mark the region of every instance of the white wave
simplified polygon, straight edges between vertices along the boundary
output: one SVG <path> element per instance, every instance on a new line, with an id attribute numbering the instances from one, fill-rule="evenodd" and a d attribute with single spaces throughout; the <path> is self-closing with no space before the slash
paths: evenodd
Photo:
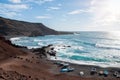
<path id="1" fill-rule="evenodd" d="M 80 35 L 80 33 L 75 32 L 74 35 Z"/>
<path id="2" fill-rule="evenodd" d="M 38 42 L 38 45 L 41 46 L 45 46 L 42 42 Z"/>
<path id="3" fill-rule="evenodd" d="M 36 42 L 41 42 L 43 40 L 37 39 L 32 40 Z"/>
<path id="4" fill-rule="evenodd" d="M 66 58 L 57 57 L 57 59 L 56 59 L 53 57 L 51 57 L 51 60 L 54 60 L 67 62 L 75 64 L 84 65 L 91 65 L 98 66 L 106 68 L 107 67 L 115 67 L 119 68 L 120 67 L 120 63 L 114 62 L 102 62 L 88 61 L 81 61 L 73 60 Z"/>
<path id="5" fill-rule="evenodd" d="M 109 44 L 97 43 L 95 46 L 99 48 L 103 48 L 112 49 L 116 49 L 120 50 L 120 45 L 115 45 Z"/>
<path id="6" fill-rule="evenodd" d="M 31 49 L 42 48 L 40 46 L 27 46 L 27 49 Z"/>
<path id="7" fill-rule="evenodd" d="M 55 48 L 53 49 L 57 51 L 62 50 L 68 48 L 68 45 L 62 44 L 57 44 L 52 46 Z"/>
<path id="8" fill-rule="evenodd" d="M 73 49 L 84 50 L 84 47 L 80 46 L 71 46 Z"/>
<path id="9" fill-rule="evenodd" d="M 17 37 L 13 38 L 10 38 L 10 41 L 13 41 L 20 40 L 21 37 Z"/>

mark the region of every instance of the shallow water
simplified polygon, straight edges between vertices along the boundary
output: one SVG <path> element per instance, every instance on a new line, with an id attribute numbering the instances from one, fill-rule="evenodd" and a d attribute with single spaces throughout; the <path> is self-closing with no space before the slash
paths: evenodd
<path id="1" fill-rule="evenodd" d="M 57 59 L 60 60 L 66 61 L 79 64 L 94 65 L 100 66 L 103 67 L 120 67 L 120 32 L 80 32 L 79 34 L 63 35 L 51 35 L 47 36 L 31 37 L 21 37 L 11 38 L 12 43 L 21 46 L 25 46 L 30 49 L 33 48 L 38 48 L 44 46 L 46 46 L 50 44 L 54 44 L 55 49 L 57 52 Z M 70 47 L 65 47 L 67 46 L 72 46 Z M 54 59 L 53 57 L 52 59 Z"/>

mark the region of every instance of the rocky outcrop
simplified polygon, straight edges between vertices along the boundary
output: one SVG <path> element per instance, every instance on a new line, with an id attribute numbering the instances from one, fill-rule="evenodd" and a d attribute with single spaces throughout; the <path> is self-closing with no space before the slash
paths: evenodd
<path id="1" fill-rule="evenodd" d="M 51 44 L 47 46 L 43 46 L 42 48 L 32 49 L 33 53 L 35 53 L 35 54 L 40 56 L 42 59 L 42 57 L 49 58 L 50 56 L 54 56 L 56 59 L 56 51 L 54 49 L 53 45 Z"/>

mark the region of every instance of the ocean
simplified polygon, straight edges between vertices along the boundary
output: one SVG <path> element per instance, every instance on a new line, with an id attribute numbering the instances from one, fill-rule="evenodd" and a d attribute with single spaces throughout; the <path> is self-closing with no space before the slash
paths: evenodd
<path id="1" fill-rule="evenodd" d="M 53 44 L 55 49 L 57 52 L 57 60 L 59 60 L 73 63 L 77 64 L 90 65 L 94 65 L 104 67 L 120 67 L 120 32 L 86 32 L 83 31 L 72 34 L 66 35 L 49 35 L 45 36 L 31 37 L 18 37 L 12 38 L 10 39 L 13 44 L 21 46 L 25 46 L 29 49 L 35 48 L 39 48 L 43 46 L 46 46 L 50 44 Z M 53 57 L 50 58 L 53 60 L 55 60 L 55 58 Z M 66 46 L 70 46 L 71 47 L 66 47 Z"/>

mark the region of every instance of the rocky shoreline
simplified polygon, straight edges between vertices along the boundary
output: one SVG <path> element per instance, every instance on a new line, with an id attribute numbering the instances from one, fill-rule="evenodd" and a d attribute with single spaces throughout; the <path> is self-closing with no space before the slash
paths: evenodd
<path id="1" fill-rule="evenodd" d="M 114 71 L 120 71 L 120 68 L 103 68 L 95 66 L 87 65 L 80 65 L 76 64 L 68 63 L 71 67 L 75 68 L 75 70 L 71 72 L 60 72 L 60 71 L 63 66 L 59 66 L 58 64 L 55 64 L 59 62 L 61 63 L 61 61 L 56 61 L 58 60 L 53 61 L 48 59 L 48 55 L 49 57 L 51 54 L 49 51 L 53 50 L 53 47 L 50 47 L 53 45 L 49 45 L 45 47 L 44 47 L 34 50 L 28 50 L 27 48 L 23 47 L 16 46 L 12 44 L 11 43 L 11 42 L 7 40 L 7 41 L 2 37 L 0 37 L 0 50 L 1 54 L 0 69 L 0 80 L 119 80 L 120 78 L 115 78 L 117 77 L 113 76 Z M 98 75 L 98 73 L 94 75 L 92 75 L 91 76 L 90 71 L 92 67 L 95 67 L 97 70 L 97 72 L 101 70 L 107 70 L 109 71 L 109 75 L 106 77 Z M 82 71 L 84 72 L 84 76 L 80 76 L 80 71 Z M 52 56 L 56 56 L 54 55 L 52 54 Z M 9 48 L 6 47 L 9 46 Z M 8 51 L 7 53 L 5 52 Z M 70 47 L 69 45 L 68 47 Z M 3 58 L 4 57 L 6 58 Z"/>
<path id="2" fill-rule="evenodd" d="M 53 52 L 55 52 L 54 49 L 53 45 L 47 45 L 49 46 L 44 46 L 44 47 L 33 50 L 33 52 L 37 53 L 38 54 L 36 55 L 43 56 L 52 62 L 54 66 L 55 65 L 58 66 L 57 70 L 55 72 L 54 73 L 54 68 L 52 72 L 55 74 L 56 72 L 57 71 L 58 74 L 62 74 L 60 72 L 61 66 L 60 68 L 58 64 L 57 65 L 55 64 L 59 62 L 60 63 L 66 63 L 70 65 L 71 67 L 75 68 L 75 71 L 74 71 L 70 73 L 65 73 L 68 75 L 80 76 L 80 74 L 79 74 L 81 71 L 84 72 L 84 76 L 81 77 L 88 78 L 100 78 L 98 80 L 100 79 L 101 80 L 101 79 L 103 80 L 109 79 L 108 78 L 112 80 L 112 79 L 116 80 L 114 79 L 118 79 L 113 75 L 115 71 L 118 71 L 120 74 L 120 68 L 110 67 L 102 68 L 104 67 L 89 65 L 83 65 L 66 62 L 61 61 L 57 60 L 56 55 L 54 54 L 58 54 Z M 99 75 L 99 71 L 105 71 L 106 69 L 109 73 L 109 76 L 105 77 L 106 76 L 101 76 Z M 92 68 L 96 68 L 97 70 L 97 74 L 93 75 L 91 74 L 91 70 Z M 49 56 L 50 58 L 50 56 L 54 56 L 56 60 L 50 60 Z M 52 50 L 54 55 L 52 55 L 49 53 L 47 52 Z M 105 78 L 106 79 L 103 79 L 101 78 Z M 71 46 L 66 46 L 69 47 Z"/>

